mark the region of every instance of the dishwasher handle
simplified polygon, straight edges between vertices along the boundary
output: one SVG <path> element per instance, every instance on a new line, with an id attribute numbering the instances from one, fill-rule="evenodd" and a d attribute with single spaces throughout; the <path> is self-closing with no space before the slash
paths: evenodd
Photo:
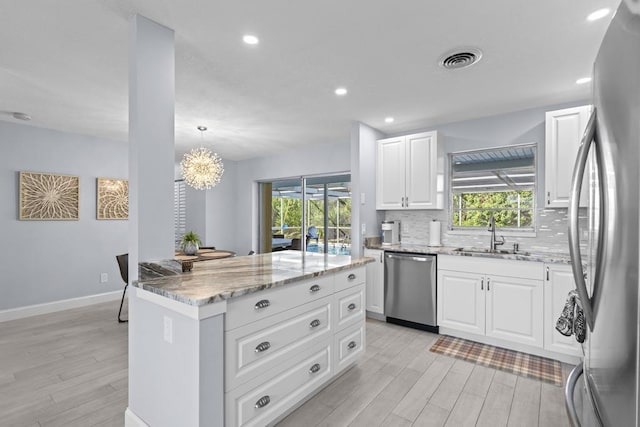
<path id="1" fill-rule="evenodd" d="M 425 262 L 430 261 L 433 257 L 434 256 L 429 256 L 425 257 L 410 255 L 402 255 L 396 254 L 388 253 L 387 252 L 386 257 L 392 259 L 399 259 L 415 261 L 421 262 Z"/>

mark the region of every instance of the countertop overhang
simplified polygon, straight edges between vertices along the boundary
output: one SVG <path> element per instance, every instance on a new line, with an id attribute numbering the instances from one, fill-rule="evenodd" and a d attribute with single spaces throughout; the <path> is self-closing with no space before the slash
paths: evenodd
<path id="1" fill-rule="evenodd" d="M 140 268 L 155 277 L 151 278 L 143 278 L 131 285 L 139 288 L 188 305 L 197 306 L 207 305 L 267 289 L 364 265 L 375 260 L 373 258 L 323 254 L 294 251 L 280 251 L 272 253 L 236 257 L 204 262 L 194 263 L 193 271 L 182 273 L 177 271 L 177 263 L 170 261 L 142 264 Z"/>

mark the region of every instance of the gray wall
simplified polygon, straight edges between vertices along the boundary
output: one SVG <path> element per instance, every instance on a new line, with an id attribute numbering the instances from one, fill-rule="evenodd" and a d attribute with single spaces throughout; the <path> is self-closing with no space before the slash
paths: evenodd
<path id="1" fill-rule="evenodd" d="M 120 290 L 123 286 L 114 256 L 128 251 L 127 229 L 127 220 L 96 220 L 96 177 L 127 178 L 128 164 L 128 144 L 0 121 L 0 142 L 2 149 L 0 160 L 0 199 L 0 234 L 2 241 L 0 248 L 0 310 Z M 18 175 L 19 171 L 59 173 L 80 176 L 80 219 L 76 221 L 18 221 Z M 98 283 L 102 272 L 108 273 L 109 283 Z"/>
<path id="2" fill-rule="evenodd" d="M 270 181 L 279 179 L 312 175 L 340 173 L 348 172 L 350 168 L 350 146 L 349 141 L 343 143 L 308 146 L 283 152 L 277 155 L 241 161 L 237 163 L 237 173 L 235 201 L 229 199 L 228 210 L 235 207 L 236 229 L 236 251 L 240 254 L 245 254 L 250 250 L 256 250 L 258 246 L 258 228 L 259 214 L 257 181 Z"/>

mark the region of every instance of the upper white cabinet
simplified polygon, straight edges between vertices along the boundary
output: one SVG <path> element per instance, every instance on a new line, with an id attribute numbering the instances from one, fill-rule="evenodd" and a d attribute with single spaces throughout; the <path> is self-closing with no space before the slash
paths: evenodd
<path id="1" fill-rule="evenodd" d="M 444 204 L 444 156 L 436 131 L 385 139 L 377 141 L 376 190 L 376 209 L 390 210 L 395 209 L 442 209 Z"/>
<path id="2" fill-rule="evenodd" d="M 562 208 L 568 207 L 572 174 L 574 165 L 579 147 L 591 110 L 591 105 L 577 107 L 547 112 L 546 117 L 545 148 L 545 207 Z M 587 206 L 587 183 L 585 179 L 581 193 L 580 206 Z"/>
<path id="3" fill-rule="evenodd" d="M 561 334 L 554 328 L 557 320 L 562 313 L 569 292 L 575 288 L 575 284 L 571 267 L 572 266 L 559 264 L 545 264 L 545 291 L 544 295 L 545 301 L 545 323 L 544 348 L 548 350 L 575 356 L 582 356 L 581 347 L 573 335 L 568 337 Z"/>
<path id="4" fill-rule="evenodd" d="M 366 264 L 366 310 L 373 313 L 382 314 L 384 313 L 384 265 L 383 261 L 384 251 L 375 249 L 364 249 L 364 256 L 375 258 L 375 262 Z"/>

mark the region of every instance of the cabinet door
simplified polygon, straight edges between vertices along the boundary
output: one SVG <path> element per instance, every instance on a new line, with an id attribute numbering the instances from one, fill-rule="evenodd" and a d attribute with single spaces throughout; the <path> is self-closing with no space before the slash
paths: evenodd
<path id="1" fill-rule="evenodd" d="M 376 190 L 376 209 L 402 209 L 404 204 L 405 190 L 405 148 L 404 137 L 392 138 L 377 141 Z"/>
<path id="2" fill-rule="evenodd" d="M 546 112 L 545 153 L 545 207 L 568 207 L 572 174 L 578 150 L 588 119 L 590 111 L 590 105 Z M 587 180 L 584 180 L 581 193 L 580 206 L 587 206 Z"/>
<path id="3" fill-rule="evenodd" d="M 406 192 L 405 206 L 414 209 L 433 209 L 437 208 L 437 177 L 438 173 L 437 132 L 426 132 L 405 137 L 406 151 Z"/>
<path id="4" fill-rule="evenodd" d="M 555 328 L 555 324 L 563 309 L 569 292 L 575 288 L 575 284 L 571 268 L 569 265 L 546 264 L 546 271 L 544 297 L 545 301 L 545 319 L 544 348 L 548 350 L 571 355 L 578 356 L 582 355 L 580 344 L 576 341 L 574 336 L 567 337 L 559 333 Z"/>
<path id="5" fill-rule="evenodd" d="M 478 274 L 440 270 L 438 274 L 437 287 L 437 298 L 438 304 L 437 317 L 439 326 L 482 335 L 485 333 L 485 295 L 483 279 Z"/>
<path id="6" fill-rule="evenodd" d="M 543 281 L 518 278 L 511 278 L 499 276 L 487 276 L 485 284 L 486 292 L 486 335 L 493 337 L 543 348 Z"/>
<path id="7" fill-rule="evenodd" d="M 376 261 L 372 263 L 366 264 L 366 310 L 374 313 L 383 314 L 384 312 L 384 270 L 383 257 L 384 251 L 380 250 L 366 249 L 364 251 L 364 256 L 368 257 L 372 257 L 376 259 Z"/>

